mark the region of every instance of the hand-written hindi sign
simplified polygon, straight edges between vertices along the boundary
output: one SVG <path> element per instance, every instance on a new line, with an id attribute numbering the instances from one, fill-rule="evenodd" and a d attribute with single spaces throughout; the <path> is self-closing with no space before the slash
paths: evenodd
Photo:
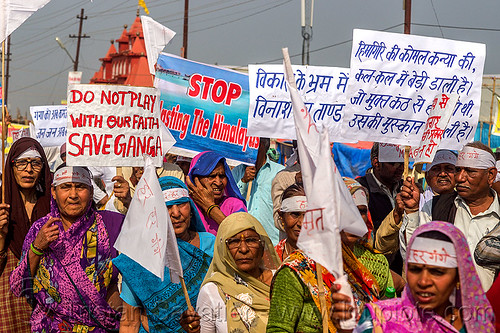
<path id="1" fill-rule="evenodd" d="M 160 167 L 162 160 L 162 144 L 160 135 L 158 97 L 156 88 L 124 86 L 82 84 L 72 86 L 68 93 L 68 118 L 67 161 L 68 165 L 107 166 L 143 166 L 143 154 L 147 154 L 153 157 L 154 165 Z"/>
<path id="2" fill-rule="evenodd" d="M 285 77 L 282 65 L 249 65 L 250 103 L 248 118 L 248 132 L 252 135 L 263 137 L 270 137 L 286 139 L 296 139 L 295 127 L 290 96 L 285 82 Z M 293 66 L 294 73 L 297 89 L 313 119 L 315 123 L 322 124 L 328 128 L 330 141 L 342 142 L 340 135 L 340 126 L 344 112 L 345 100 L 344 94 L 349 77 L 349 69 L 345 68 L 310 66 Z"/>
<path id="3" fill-rule="evenodd" d="M 391 143 L 401 145 L 418 146 L 435 96 L 439 93 L 458 94 L 460 98 L 456 105 L 450 122 L 444 133 L 441 148 L 459 150 L 466 143 L 473 139 L 478 119 L 481 95 L 481 85 L 486 49 L 484 44 L 455 41 L 436 38 L 355 29 L 353 35 L 353 47 L 351 57 L 350 78 L 346 91 L 346 104 L 342 131 L 342 135 L 348 138 Z"/>
<path id="4" fill-rule="evenodd" d="M 66 141 L 67 123 L 67 105 L 52 105 L 50 106 L 30 106 L 30 113 L 34 123 L 35 129 L 35 137 L 43 147 L 59 147 Z"/>
<path id="5" fill-rule="evenodd" d="M 431 163 L 433 160 L 439 145 L 443 137 L 446 128 L 454 109 L 459 97 L 457 94 L 440 94 L 433 99 L 432 110 L 426 123 L 419 148 L 418 150 L 414 150 L 413 153 L 416 163 Z"/>

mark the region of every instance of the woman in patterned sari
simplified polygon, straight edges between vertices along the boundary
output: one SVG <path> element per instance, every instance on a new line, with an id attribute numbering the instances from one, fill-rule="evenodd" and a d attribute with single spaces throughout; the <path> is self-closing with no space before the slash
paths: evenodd
<path id="1" fill-rule="evenodd" d="M 149 332 L 184 332 L 179 322 L 181 314 L 187 307 L 186 301 L 180 284 L 171 282 L 169 270 L 166 266 L 163 281 L 159 278 L 145 269 L 139 264 L 122 253 L 113 262 L 121 272 L 123 277 L 121 298 L 125 301 L 120 332 L 139 332 L 141 312 L 145 312 L 148 321 L 143 325 L 149 328 Z M 191 303 L 196 304 L 200 288 L 213 256 L 215 236 L 206 232 L 193 202 L 189 197 L 186 185 L 178 178 L 167 176 L 159 179 L 174 230 L 176 234 L 179 253 L 183 269 L 184 278 Z M 197 329 L 192 324 L 192 328 Z"/>
<path id="2" fill-rule="evenodd" d="M 121 314 L 113 309 L 121 306 L 118 293 L 117 282 L 118 272 L 110 260 L 118 254 L 113 246 L 121 228 L 124 216 L 113 212 L 96 210 L 92 200 L 92 188 L 90 171 L 82 167 L 67 167 L 63 165 L 55 172 L 52 187 L 51 209 L 49 214 L 33 223 L 24 241 L 20 263 L 10 277 L 11 289 L 16 296 L 23 296 L 29 299 L 34 307 L 30 322 L 32 331 L 37 333 L 68 332 L 91 332 L 96 333 L 117 331 Z"/>

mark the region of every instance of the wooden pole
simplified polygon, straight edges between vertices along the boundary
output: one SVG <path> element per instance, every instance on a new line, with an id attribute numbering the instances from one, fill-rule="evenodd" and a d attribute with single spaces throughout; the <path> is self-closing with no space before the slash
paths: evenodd
<path id="1" fill-rule="evenodd" d="M 248 184 L 247 192 L 246 197 L 247 205 L 249 204 L 249 200 L 250 200 L 251 193 L 253 182 L 253 180 L 250 180 Z"/>
<path id="2" fill-rule="evenodd" d="M 326 303 L 325 294 L 325 290 L 323 282 L 322 273 L 322 269 L 323 271 L 322 265 L 316 262 L 316 270 L 318 286 L 320 303 L 322 319 L 323 333 L 327 333 L 329 332 L 328 325 L 328 313 Z"/>
<path id="3" fill-rule="evenodd" d="M 180 277 L 180 281 L 181 281 L 182 288 L 186 302 L 188 306 L 188 310 L 194 310 L 194 309 L 191 304 L 189 296 L 184 279 L 183 277 Z"/>
<path id="4" fill-rule="evenodd" d="M 496 77 L 493 77 L 493 87 L 491 103 L 490 108 L 490 120 L 488 136 L 488 145 L 490 148 L 491 142 L 491 136 L 493 125 L 493 108 L 495 96 L 496 84 Z"/>
<path id="5" fill-rule="evenodd" d="M 404 161 L 404 171 L 403 176 L 405 180 L 408 176 L 409 162 L 409 158 L 410 146 L 405 146 Z"/>
<path id="6" fill-rule="evenodd" d="M 5 89 L 4 91 L 5 85 L 5 39 L 2 43 L 2 97 L 2 136 L 2 142 L 1 146 L 2 150 L 1 154 L 2 160 L 2 203 L 5 203 L 5 139 L 6 141 L 5 133 L 6 123 L 5 100 Z"/>

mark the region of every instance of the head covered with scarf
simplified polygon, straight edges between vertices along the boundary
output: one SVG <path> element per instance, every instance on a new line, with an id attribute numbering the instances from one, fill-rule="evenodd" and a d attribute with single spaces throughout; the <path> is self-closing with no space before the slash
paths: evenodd
<path id="1" fill-rule="evenodd" d="M 206 231 L 200 216 L 193 201 L 189 196 L 188 189 L 184 182 L 183 182 L 178 178 L 169 176 L 159 178 L 159 182 L 164 195 L 165 202 L 166 206 L 178 205 L 189 201 L 191 213 L 191 220 L 189 228 L 191 230 L 200 232 L 204 232 Z"/>
<path id="2" fill-rule="evenodd" d="M 118 273 L 110 260 L 118 255 L 113 246 L 120 230 L 123 219 L 123 215 L 107 211 L 97 212 L 91 194 L 83 211 L 66 230 L 62 222 L 63 215 L 56 195 L 51 198 L 50 213 L 35 222 L 29 230 L 23 245 L 23 258 L 10 279 L 11 288 L 16 295 L 22 295 L 35 299 L 36 305 L 31 320 L 33 331 L 54 330 L 64 325 L 69 329 L 85 329 L 85 326 L 94 327 L 96 332 L 104 332 L 100 329 L 118 329 L 120 314 L 110 307 L 106 300 L 108 288 L 112 283 L 117 283 Z M 27 254 L 41 229 L 52 218 L 56 218 L 52 224 L 59 227 L 59 235 L 44 253 L 39 265 L 36 279 L 31 278 Z M 52 185 L 55 191 L 58 186 L 69 182 L 85 184 L 92 194 L 91 177 L 89 170 L 84 167 L 68 167 L 63 165 L 56 170 Z M 75 306 L 84 310 L 74 312 Z"/>
<path id="3" fill-rule="evenodd" d="M 215 152 L 211 151 L 207 151 L 200 153 L 193 158 L 190 165 L 190 169 L 188 175 L 194 184 L 194 176 L 208 176 L 216 167 L 219 162 L 222 162 L 228 182 L 226 187 L 224 191 L 225 196 L 238 198 L 244 202 L 245 202 L 233 177 L 232 176 L 231 170 L 228 165 L 225 158 L 221 155 Z"/>
<path id="4" fill-rule="evenodd" d="M 14 142 L 7 156 L 5 166 L 5 183 L 1 185 L 5 187 L 5 202 L 10 205 L 9 218 L 9 229 L 6 243 L 17 258 L 20 258 L 24 239 L 32 223 L 45 215 L 49 212 L 51 195 L 50 189 L 51 183 L 51 177 L 50 170 L 46 156 L 42 147 L 37 140 L 28 137 L 24 137 Z M 31 223 L 26 211 L 19 187 L 15 179 L 14 170 L 14 161 L 26 153 L 32 153 L 31 156 L 38 155 L 42 162 L 43 166 L 38 178 L 35 188 L 37 196 L 37 200 L 33 209 L 31 217 Z"/>
<path id="5" fill-rule="evenodd" d="M 408 245 L 406 260 L 406 266 L 410 262 L 421 263 L 421 260 L 432 259 L 432 265 L 440 267 L 457 267 L 460 288 L 456 290 L 455 307 L 461 310 L 462 320 L 468 332 L 495 332 L 493 321 L 494 317 L 492 308 L 484 293 L 471 256 L 467 241 L 461 231 L 449 222 L 434 221 L 425 224 L 416 229 Z M 414 298 L 408 284 L 407 284 L 401 298 L 387 300 L 376 303 L 375 307 L 371 304 L 366 304 L 372 315 L 374 326 L 381 326 L 383 331 L 400 332 L 457 332 L 450 323 L 432 311 L 425 311 L 420 308 Z M 438 250 L 441 254 L 443 248 L 450 247 L 448 251 L 451 255 L 430 254 L 426 252 L 434 252 L 432 246 L 434 239 L 428 238 L 422 234 L 436 231 L 448 237 L 452 242 L 438 241 Z M 377 306 L 382 312 L 384 319 L 376 315 Z M 408 314 L 406 316 L 400 315 L 404 312 Z"/>
<path id="6" fill-rule="evenodd" d="M 206 276 L 203 285 L 210 282 L 215 283 L 218 287 L 221 298 L 225 301 L 228 327 L 228 333 L 239 328 L 242 332 L 247 330 L 250 325 L 255 332 L 265 331 L 270 303 L 270 287 L 256 278 L 238 269 L 237 265 L 226 244 L 226 240 L 243 231 L 250 229 L 254 230 L 259 235 L 263 242 L 263 254 L 260 268 L 274 270 L 279 267 L 280 261 L 265 230 L 256 218 L 246 212 L 239 212 L 226 217 L 221 224 L 217 234 L 214 252 L 214 257 Z"/>

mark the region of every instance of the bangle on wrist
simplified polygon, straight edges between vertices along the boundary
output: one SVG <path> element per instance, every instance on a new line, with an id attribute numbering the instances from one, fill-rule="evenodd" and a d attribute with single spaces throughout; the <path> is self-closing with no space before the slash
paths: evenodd
<path id="1" fill-rule="evenodd" d="M 213 209 L 217 207 L 217 208 L 221 208 L 216 204 L 211 204 L 213 205 L 210 205 L 208 209 L 207 208 L 206 213 L 207 217 L 210 217 L 210 214 Z"/>
<path id="2" fill-rule="evenodd" d="M 31 242 L 30 248 L 33 253 L 38 256 L 42 256 L 44 253 L 44 251 L 43 250 L 38 248 L 32 243 Z"/>
<path id="3" fill-rule="evenodd" d="M 405 213 L 407 214 L 412 213 L 419 211 L 419 209 L 417 208 L 413 209 L 405 209 Z"/>

